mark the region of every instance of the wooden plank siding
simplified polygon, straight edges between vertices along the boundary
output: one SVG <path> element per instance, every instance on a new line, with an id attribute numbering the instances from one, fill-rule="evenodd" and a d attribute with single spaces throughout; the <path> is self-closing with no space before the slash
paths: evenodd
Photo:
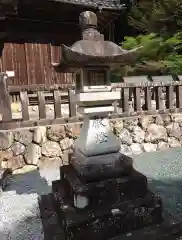
<path id="1" fill-rule="evenodd" d="M 0 60 L 0 71 L 3 72 L 10 71 L 14 71 L 15 75 L 9 79 L 9 85 L 22 85 L 43 84 L 47 85 L 56 84 L 62 84 L 63 88 L 67 88 L 67 84 L 74 84 L 74 80 L 71 73 L 63 73 L 57 72 L 51 64 L 52 60 L 56 52 L 56 58 L 60 60 L 61 56 L 60 45 L 52 45 L 51 43 L 31 42 L 5 42 L 1 55 Z"/>

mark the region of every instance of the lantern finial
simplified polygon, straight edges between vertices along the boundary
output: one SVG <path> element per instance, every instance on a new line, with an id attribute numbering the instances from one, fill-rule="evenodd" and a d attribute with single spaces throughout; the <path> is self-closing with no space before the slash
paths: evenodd
<path id="1" fill-rule="evenodd" d="M 93 12 L 89 11 L 85 11 L 81 13 L 79 17 L 79 23 L 82 29 L 85 30 L 87 28 L 91 28 L 89 27 L 96 28 L 97 28 L 97 15 Z"/>

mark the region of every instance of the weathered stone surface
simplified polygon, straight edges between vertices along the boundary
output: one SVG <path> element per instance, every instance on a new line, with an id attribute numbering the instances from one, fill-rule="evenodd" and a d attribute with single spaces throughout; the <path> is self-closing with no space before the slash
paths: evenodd
<path id="1" fill-rule="evenodd" d="M 11 159 L 13 156 L 13 152 L 9 150 L 5 151 L 1 151 L 0 154 L 0 163 L 5 160 L 5 161 Z"/>
<path id="2" fill-rule="evenodd" d="M 19 156 L 14 156 L 10 159 L 7 161 L 7 168 L 11 169 L 13 171 L 17 169 L 21 168 L 25 165 L 24 158 L 22 155 L 17 155 Z"/>
<path id="3" fill-rule="evenodd" d="M 20 131 L 15 133 L 15 139 L 16 141 L 21 143 L 27 146 L 27 145 L 31 143 L 33 138 L 33 133 L 28 130 L 22 130 Z"/>
<path id="4" fill-rule="evenodd" d="M 0 150 L 5 150 L 9 148 L 12 144 L 13 142 L 13 133 L 11 132 L 0 132 Z"/>
<path id="5" fill-rule="evenodd" d="M 174 137 L 178 139 L 180 139 L 181 135 L 181 130 L 178 123 L 172 123 L 170 124 L 166 127 L 168 134 L 170 137 Z"/>
<path id="6" fill-rule="evenodd" d="M 141 145 L 137 143 L 132 143 L 130 147 L 131 147 L 131 150 L 133 154 L 141 154 L 143 152 L 142 149 Z"/>
<path id="7" fill-rule="evenodd" d="M 175 138 L 174 137 L 170 137 L 169 139 L 168 137 L 168 142 L 170 147 L 174 148 L 177 147 L 181 147 L 181 145 L 179 141 Z"/>
<path id="8" fill-rule="evenodd" d="M 120 133 L 123 128 L 123 120 L 117 119 L 114 124 L 114 131 L 117 136 L 119 136 Z"/>
<path id="9" fill-rule="evenodd" d="M 147 143 L 143 143 L 142 146 L 144 151 L 147 152 L 152 152 L 157 150 L 157 144 Z"/>
<path id="10" fill-rule="evenodd" d="M 146 142 L 155 142 L 161 140 L 165 140 L 163 141 L 167 140 L 167 133 L 166 129 L 162 126 L 160 125 L 152 124 L 148 127 L 145 138 Z"/>
<path id="11" fill-rule="evenodd" d="M 160 150 L 165 150 L 169 148 L 169 144 L 165 142 L 159 142 L 157 147 L 159 151 Z"/>
<path id="12" fill-rule="evenodd" d="M 62 156 L 62 152 L 60 146 L 57 142 L 49 141 L 45 142 L 42 146 L 42 154 L 47 157 L 57 157 Z"/>
<path id="13" fill-rule="evenodd" d="M 64 139 L 60 141 L 60 146 L 62 150 L 65 150 L 73 147 L 74 142 L 73 139 L 67 137 L 65 138 Z"/>
<path id="14" fill-rule="evenodd" d="M 144 130 L 148 128 L 149 126 L 153 121 L 153 117 L 151 116 L 144 115 L 146 116 L 142 116 L 139 121 L 140 124 Z"/>
<path id="15" fill-rule="evenodd" d="M 11 147 L 11 149 L 14 155 L 18 155 L 24 153 L 25 149 L 25 145 L 24 145 L 19 142 L 14 142 Z"/>
<path id="16" fill-rule="evenodd" d="M 66 135 L 64 126 L 59 125 L 55 125 L 55 126 L 48 127 L 47 132 L 47 137 L 49 140 L 58 142 L 63 139 L 64 139 Z"/>
<path id="17" fill-rule="evenodd" d="M 138 124 L 138 118 L 134 118 L 131 120 L 126 120 L 123 122 L 123 126 L 124 128 L 130 130 L 128 131 L 133 131 L 133 130 Z"/>
<path id="18" fill-rule="evenodd" d="M 119 136 L 120 141 L 122 144 L 131 145 L 132 143 L 132 137 L 129 131 L 125 128 L 123 128 L 120 133 Z"/>
<path id="19" fill-rule="evenodd" d="M 138 143 L 142 143 L 143 142 L 145 137 L 145 133 L 144 130 L 143 130 L 138 126 L 136 126 L 133 131 L 132 135 L 133 139 L 134 142 Z"/>
<path id="20" fill-rule="evenodd" d="M 123 144 L 122 143 L 120 150 L 121 153 L 127 155 L 128 156 L 132 154 L 131 149 L 131 147 L 127 145 Z"/>
<path id="21" fill-rule="evenodd" d="M 24 174 L 28 172 L 37 171 L 37 166 L 33 165 L 26 165 L 22 167 L 22 168 L 14 170 L 13 173 L 13 175 L 20 174 Z"/>
<path id="22" fill-rule="evenodd" d="M 25 159 L 27 164 L 37 165 L 38 160 L 41 156 L 41 147 L 39 145 L 32 143 L 28 145 L 25 151 L 25 155 L 24 153 Z"/>
<path id="23" fill-rule="evenodd" d="M 155 117 L 155 123 L 158 125 L 163 125 L 164 124 L 163 117 L 162 119 L 161 115 L 159 115 Z"/>
<path id="24" fill-rule="evenodd" d="M 33 136 L 33 141 L 38 144 L 42 144 L 42 143 L 46 142 L 46 135 L 47 135 L 46 131 L 46 127 L 40 126 L 41 127 L 37 127 L 34 131 Z"/>
<path id="25" fill-rule="evenodd" d="M 40 158 L 37 165 L 39 168 L 39 169 L 48 168 L 55 167 L 53 168 L 58 168 L 63 165 L 62 163 L 62 159 L 59 157 L 52 157 L 54 158 L 44 157 L 44 156 Z"/>

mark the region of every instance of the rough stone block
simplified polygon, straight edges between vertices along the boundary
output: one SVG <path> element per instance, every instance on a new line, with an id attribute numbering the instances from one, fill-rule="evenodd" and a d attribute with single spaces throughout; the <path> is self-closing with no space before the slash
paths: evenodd
<path id="1" fill-rule="evenodd" d="M 60 186 L 54 186 L 57 184 L 53 184 L 53 200 L 56 211 L 61 225 L 65 233 L 66 239 L 71 240 L 80 240 L 84 239 L 93 240 L 93 239 L 97 240 L 108 239 L 117 235 L 122 234 L 151 225 L 161 223 L 162 219 L 162 204 L 160 199 L 150 192 L 143 198 L 139 198 L 135 200 L 128 202 L 120 203 L 112 205 L 103 205 L 103 207 L 99 206 L 95 208 L 88 208 L 80 210 L 74 208 L 70 202 L 70 198 L 66 196 L 64 181 L 58 184 Z"/>
<path id="2" fill-rule="evenodd" d="M 95 181 L 108 178 L 120 176 L 122 174 L 128 173 L 133 168 L 132 166 L 133 162 L 132 158 L 129 157 L 119 152 L 116 153 L 106 154 L 95 156 L 88 157 L 84 155 L 84 154 L 77 150 L 76 149 L 72 155 L 70 155 L 70 162 L 74 168 L 78 173 L 80 176 L 84 177 L 85 181 Z"/>
<path id="3" fill-rule="evenodd" d="M 116 178 L 107 179 L 102 181 L 85 183 L 84 178 L 80 178 L 72 167 L 73 166 L 62 166 L 60 170 L 61 179 L 65 179 L 69 184 L 70 192 L 72 193 L 70 197 L 73 199 L 73 194 L 78 194 L 85 196 L 89 199 L 89 203 L 93 206 L 102 205 L 107 203 L 111 204 L 138 198 L 145 196 L 148 190 L 147 187 L 147 178 L 142 174 L 133 169 L 129 175 L 123 176 Z"/>

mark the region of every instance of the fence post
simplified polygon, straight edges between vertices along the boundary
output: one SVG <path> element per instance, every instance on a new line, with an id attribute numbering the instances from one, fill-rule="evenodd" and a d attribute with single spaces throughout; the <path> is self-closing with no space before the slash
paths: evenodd
<path id="1" fill-rule="evenodd" d="M 12 120 L 11 105 L 10 97 L 9 95 L 7 83 L 7 78 L 8 80 L 7 74 L 3 73 L 0 73 L 0 114 L 2 114 L 2 121 L 8 121 Z"/>
<path id="2" fill-rule="evenodd" d="M 75 117 L 76 115 L 76 104 L 74 98 L 74 94 L 75 96 L 74 90 L 70 89 L 68 91 L 69 108 L 69 117 Z"/>

